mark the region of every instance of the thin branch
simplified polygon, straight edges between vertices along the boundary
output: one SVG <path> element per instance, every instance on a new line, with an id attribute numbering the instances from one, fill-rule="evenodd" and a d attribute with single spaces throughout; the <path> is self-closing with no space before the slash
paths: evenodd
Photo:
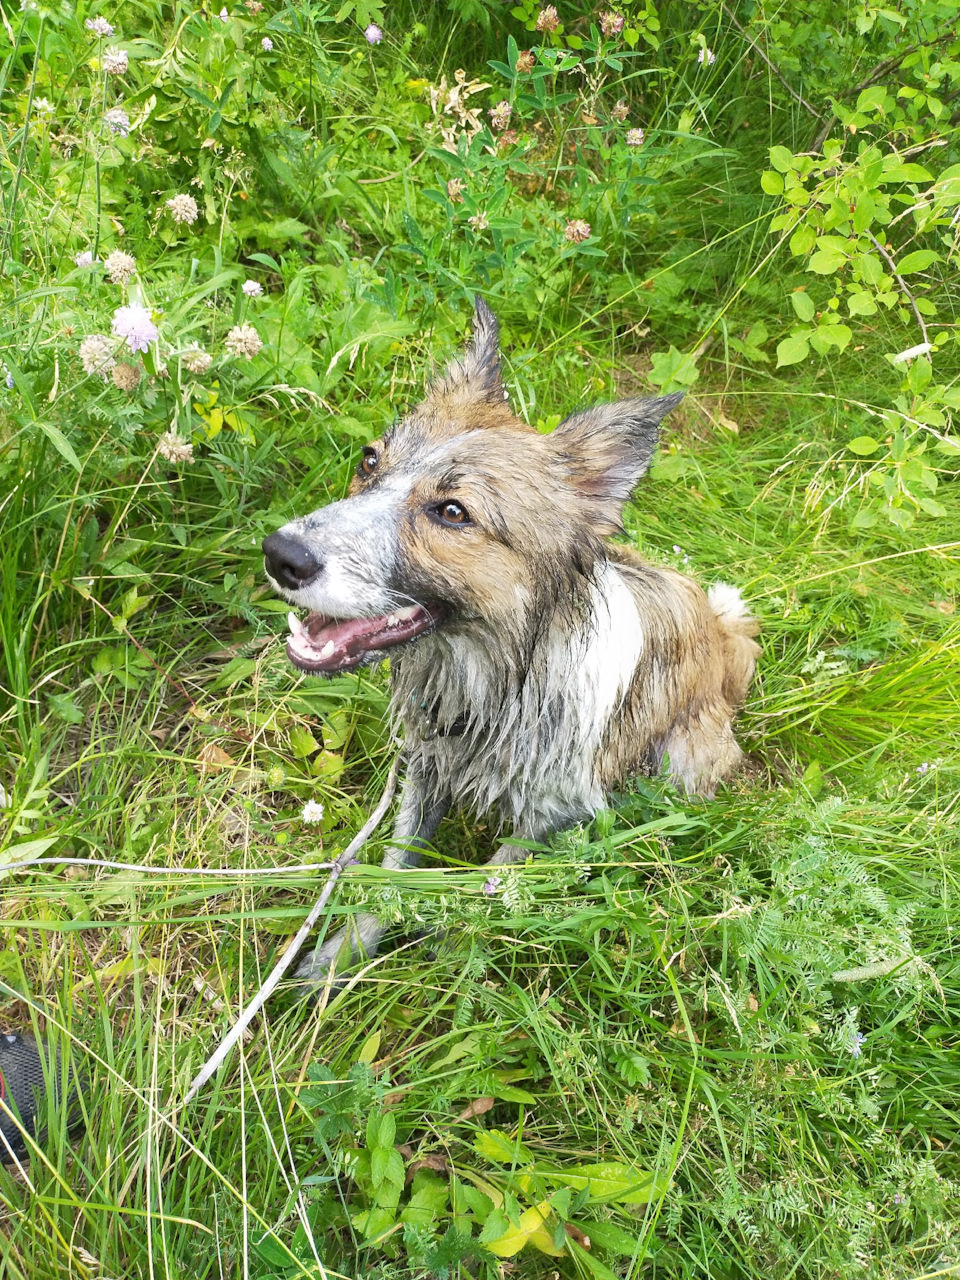
<path id="1" fill-rule="evenodd" d="M 294 961 L 323 911 L 341 874 L 373 833 L 388 809 L 395 792 L 400 759 L 399 752 L 393 763 L 382 795 L 375 809 L 358 834 L 333 864 L 319 898 L 302 925 L 267 978 L 215 1052 L 210 1057 L 191 1083 L 183 1101 L 184 1106 L 190 1102 L 217 1071 L 255 1016 L 259 1012 Z"/>
<path id="2" fill-rule="evenodd" d="M 931 345 L 926 324 L 914 298 L 913 294 L 898 271 L 895 260 L 889 252 L 877 239 L 869 229 L 866 234 L 876 248 L 886 260 L 901 289 L 909 300 L 922 333 L 924 344 Z"/>
<path id="3" fill-rule="evenodd" d="M 779 69 L 754 39 L 748 34 L 746 30 L 734 16 L 726 4 L 722 3 L 721 8 L 729 20 L 740 32 L 746 40 L 793 97 L 810 113 L 819 120 L 822 112 L 806 101 L 798 91 L 793 88 Z"/>

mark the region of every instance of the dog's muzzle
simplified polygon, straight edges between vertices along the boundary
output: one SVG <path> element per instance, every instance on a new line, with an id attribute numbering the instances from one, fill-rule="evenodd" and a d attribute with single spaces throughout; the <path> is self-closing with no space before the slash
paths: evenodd
<path id="1" fill-rule="evenodd" d="M 307 544 L 282 532 L 274 532 L 263 541 L 262 546 L 267 571 L 271 578 L 280 585 L 290 590 L 299 590 L 310 584 L 321 572 L 324 564 Z"/>

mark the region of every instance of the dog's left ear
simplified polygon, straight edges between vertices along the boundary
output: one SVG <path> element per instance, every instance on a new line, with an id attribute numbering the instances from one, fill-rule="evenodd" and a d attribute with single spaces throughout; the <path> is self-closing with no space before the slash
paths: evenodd
<path id="1" fill-rule="evenodd" d="M 462 354 L 448 365 L 440 382 L 434 389 L 446 395 L 456 394 L 473 401 L 484 401 L 502 405 L 507 397 L 501 378 L 498 323 L 493 313 L 482 298 L 477 294 L 475 301 L 472 338 Z"/>
<path id="2" fill-rule="evenodd" d="M 571 415 L 556 428 L 551 438 L 567 467 L 569 480 L 589 505 L 591 520 L 599 532 L 610 533 L 621 529 L 621 508 L 640 478 L 648 470 L 658 442 L 658 427 L 663 417 L 681 402 L 684 392 L 657 398 L 631 399 L 597 406 Z"/>

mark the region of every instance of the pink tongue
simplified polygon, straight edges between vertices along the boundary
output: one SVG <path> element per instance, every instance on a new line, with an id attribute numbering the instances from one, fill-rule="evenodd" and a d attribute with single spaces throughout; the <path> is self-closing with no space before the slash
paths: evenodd
<path id="1" fill-rule="evenodd" d="M 291 634 L 287 643 L 288 656 L 295 664 L 305 670 L 331 672 L 345 670 L 360 664 L 372 652 L 391 648 L 414 638 L 430 628 L 439 617 L 434 610 L 421 606 L 412 606 L 393 615 L 335 621 L 317 613 L 309 615 L 303 623 L 299 634 Z"/>

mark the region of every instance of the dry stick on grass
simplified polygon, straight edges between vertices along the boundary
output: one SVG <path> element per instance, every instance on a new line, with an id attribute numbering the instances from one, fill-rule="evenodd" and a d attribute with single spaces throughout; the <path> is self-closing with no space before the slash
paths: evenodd
<path id="1" fill-rule="evenodd" d="M 375 809 L 360 831 L 333 864 L 318 900 L 264 983 L 222 1042 L 190 1084 L 182 1105 L 188 1104 L 221 1066 L 232 1048 L 242 1036 L 247 1027 L 269 998 L 297 956 L 324 909 L 341 874 L 373 833 L 388 809 L 395 792 L 400 759 L 399 752 L 393 763 L 382 795 Z"/>

